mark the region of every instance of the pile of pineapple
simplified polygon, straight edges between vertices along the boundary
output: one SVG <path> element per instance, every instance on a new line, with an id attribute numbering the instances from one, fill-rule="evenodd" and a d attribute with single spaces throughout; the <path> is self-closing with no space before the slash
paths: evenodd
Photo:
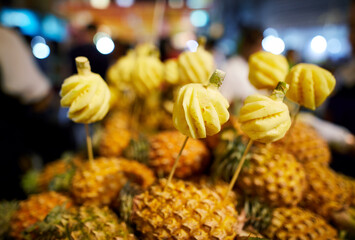
<path id="1" fill-rule="evenodd" d="M 165 74 L 155 50 L 144 45 L 117 62 L 109 72 L 111 78 L 118 72 L 127 79 L 111 79 L 111 91 L 116 91 L 120 97 L 131 96 L 135 88 L 139 88 L 137 98 L 124 98 L 125 107 L 114 103 L 109 114 L 100 125 L 95 135 L 95 159 L 88 162 L 86 154 L 78 153 L 68 155 L 47 165 L 38 173 L 26 178 L 25 184 L 30 193 L 27 200 L 0 203 L 0 239 L 98 239 L 130 240 L 134 239 L 217 240 L 250 239 L 348 239 L 355 236 L 355 180 L 335 172 L 328 166 L 331 160 L 329 147 L 313 128 L 298 120 L 282 140 L 269 144 L 256 143 L 252 146 L 233 191 L 226 197 L 228 186 L 247 144 L 247 136 L 242 132 L 237 117 L 231 117 L 218 134 L 205 140 L 189 139 L 181 155 L 173 180 L 169 184 L 165 178 L 169 175 L 185 137 L 173 128 L 171 113 L 171 103 L 181 75 L 185 78 L 179 81 L 185 83 L 189 75 L 193 79 L 214 70 L 209 55 L 202 47 L 195 53 L 182 53 L 180 58 L 167 63 L 169 74 Z M 164 87 L 160 89 L 154 80 L 152 87 L 147 80 L 129 87 L 130 78 L 139 78 L 153 75 L 157 78 L 164 76 Z M 143 87 L 159 93 L 142 97 Z M 126 71 L 136 71 L 135 75 Z M 147 67 L 138 66 L 134 64 L 142 64 Z M 204 66 L 198 68 L 197 63 Z M 118 81 L 124 82 L 123 87 Z"/>

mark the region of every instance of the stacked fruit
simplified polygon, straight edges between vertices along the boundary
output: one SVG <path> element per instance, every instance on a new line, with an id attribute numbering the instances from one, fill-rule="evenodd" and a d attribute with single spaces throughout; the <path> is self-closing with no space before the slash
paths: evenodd
<path id="1" fill-rule="evenodd" d="M 338 239 L 341 228 L 354 233 L 355 180 L 330 170 L 330 151 L 325 141 L 309 126 L 297 120 L 291 124 L 291 117 L 283 99 L 287 86 L 279 81 L 286 81 L 290 86 L 288 97 L 293 100 L 310 108 L 318 106 L 332 90 L 332 79 L 327 73 L 308 65 L 297 66 L 289 72 L 283 57 L 263 52 L 251 57 L 251 82 L 258 88 L 276 89 L 270 97 L 254 95 L 247 98 L 238 118 L 229 118 L 228 103 L 218 90 L 223 74 L 218 71 L 213 74 L 213 61 L 203 48 L 199 47 L 196 53 L 185 52 L 177 59 L 166 63 L 165 79 L 172 85 L 187 83 L 177 92 L 176 101 L 170 111 L 173 115 L 172 122 L 179 131 L 156 131 L 148 136 L 132 131 L 132 117 L 125 108 L 113 109 L 102 124 L 95 158 L 88 150 L 88 157 L 67 157 L 47 165 L 39 174 L 37 194 L 17 203 L 0 203 L 0 239 L 5 235 L 17 239 L 115 239 L 119 240 L 144 239 L 204 239 L 229 240 L 236 239 Z M 90 123 L 103 119 L 108 109 L 109 99 L 102 95 L 109 94 L 102 80 L 87 70 L 87 63 L 82 63 L 78 74 L 65 81 L 62 88 L 63 104 L 70 107 L 70 117 L 78 123 Z M 158 91 L 162 79 L 156 49 L 150 45 L 141 45 L 114 65 L 109 73 L 111 83 L 119 85 L 121 80 L 130 86 L 146 105 L 154 105 L 159 99 L 152 103 L 146 94 Z M 233 189 L 233 182 L 228 186 L 244 157 L 245 161 Z M 207 144 L 201 140 L 211 135 L 214 139 Z M 316 88 L 307 92 L 310 82 Z M 301 97 L 296 92 L 303 92 Z M 123 79 L 116 79 L 118 75 Z"/>

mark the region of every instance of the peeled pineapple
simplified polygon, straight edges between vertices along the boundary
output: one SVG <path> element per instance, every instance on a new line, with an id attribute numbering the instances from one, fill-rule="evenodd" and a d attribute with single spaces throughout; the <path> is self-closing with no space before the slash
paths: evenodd
<path id="1" fill-rule="evenodd" d="M 166 61 L 165 60 L 164 67 L 164 77 L 167 82 L 171 84 L 177 84 L 179 81 L 179 76 L 177 59 L 170 59 Z"/>
<path id="2" fill-rule="evenodd" d="M 153 185 L 146 191 L 134 198 L 133 215 L 133 222 L 137 225 L 137 230 L 142 233 L 142 239 L 174 239 L 178 240 L 185 239 L 192 239 L 209 240 L 214 239 L 223 240 L 232 240 L 236 236 L 237 222 L 237 212 L 234 206 L 235 203 L 232 194 L 223 202 L 222 196 L 210 188 L 203 185 L 194 184 L 190 182 L 185 182 L 181 180 L 173 181 L 164 189 L 166 181 L 161 179 L 157 185 Z"/>
<path id="3" fill-rule="evenodd" d="M 246 98 L 240 112 L 239 120 L 241 124 L 241 129 L 252 140 L 264 143 L 274 142 L 284 137 L 285 134 L 291 125 L 291 121 L 287 105 L 282 102 L 288 87 L 284 82 L 279 82 L 275 89 L 270 97 L 265 96 L 258 94 L 251 95 Z"/>
<path id="4" fill-rule="evenodd" d="M 175 159 L 179 152 L 185 137 L 177 131 L 166 131 L 157 134 L 151 137 L 149 141 L 150 143 L 149 159 L 148 164 L 151 167 L 160 175 L 168 175 L 170 172 L 174 163 Z M 190 139 L 187 143 L 180 158 L 175 174 L 175 176 L 179 178 L 183 178 L 187 177 L 203 172 L 207 166 L 209 162 L 210 156 L 209 152 L 205 145 L 201 141 L 194 139 Z"/>
<path id="5" fill-rule="evenodd" d="M 285 137 L 276 143 L 287 149 L 291 153 L 295 156 L 298 161 L 302 163 L 312 162 L 329 163 L 331 159 L 329 147 L 327 143 L 316 131 L 316 130 L 309 125 L 300 121 L 296 121 L 293 128 L 289 130 Z"/>
<path id="6" fill-rule="evenodd" d="M 271 89 L 271 90 L 275 88 L 279 81 L 284 81 L 288 71 L 289 66 L 286 58 L 282 55 L 278 55 L 263 51 L 259 51 L 251 55 L 249 59 L 249 80 L 253 86 L 259 89 Z"/>
<path id="7" fill-rule="evenodd" d="M 42 194 L 31 195 L 27 200 L 21 201 L 18 209 L 13 215 L 11 221 L 11 227 L 10 236 L 16 239 L 25 239 L 22 233 L 26 228 L 39 221 L 42 221 L 53 208 L 57 206 L 65 206 L 66 208 L 71 207 L 72 203 L 71 199 L 61 194 L 53 192 L 40 193 Z"/>
<path id="8" fill-rule="evenodd" d="M 215 67 L 214 60 L 212 54 L 208 52 L 200 45 L 196 52 L 191 52 L 187 51 L 179 55 L 178 60 L 178 69 L 181 82 L 186 84 L 189 83 L 204 83 L 202 84 L 208 83 L 209 78 L 213 71 Z"/>
<path id="9" fill-rule="evenodd" d="M 26 230 L 28 239 L 47 240 L 65 240 L 69 239 L 74 240 L 106 240 L 110 239 L 121 240 L 132 240 L 136 239 L 133 234 L 129 232 L 124 222 L 119 223 L 116 215 L 107 207 L 98 208 L 97 206 L 82 206 L 77 208 L 74 208 L 68 211 L 60 207 L 57 207 L 51 211 L 43 221 L 37 223 Z"/>
<path id="10" fill-rule="evenodd" d="M 294 66 L 290 71 L 285 80 L 290 86 L 290 88 L 286 95 L 290 99 L 295 102 L 307 108 L 314 110 L 323 103 L 333 90 L 335 86 L 335 79 L 333 75 L 328 71 L 322 68 L 312 64 L 301 63 Z"/>

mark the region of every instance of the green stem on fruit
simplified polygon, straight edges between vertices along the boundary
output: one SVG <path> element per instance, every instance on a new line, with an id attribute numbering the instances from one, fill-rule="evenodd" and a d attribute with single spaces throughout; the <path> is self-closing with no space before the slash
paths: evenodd
<path id="1" fill-rule="evenodd" d="M 286 82 L 280 81 L 275 88 L 270 96 L 270 98 L 274 100 L 283 101 L 285 95 L 289 88 L 289 86 Z"/>
<path id="2" fill-rule="evenodd" d="M 176 159 L 175 160 L 173 167 L 170 173 L 166 184 L 164 188 L 164 192 L 166 188 L 170 183 L 177 167 L 179 159 L 183 151 L 183 149 L 184 149 L 189 138 L 187 135 L 180 150 Z"/>
<path id="3" fill-rule="evenodd" d="M 92 163 L 93 161 L 93 153 L 92 142 L 89 130 L 89 125 L 87 124 L 85 124 L 86 136 L 87 148 L 89 161 Z"/>
<path id="4" fill-rule="evenodd" d="M 229 194 L 232 190 L 240 173 L 246 159 L 247 154 L 249 151 L 253 143 L 253 140 L 251 139 L 249 139 L 248 143 L 244 151 L 240 161 L 236 170 L 230 183 L 227 191 L 224 197 L 224 201 L 226 200 Z"/>
<path id="5" fill-rule="evenodd" d="M 226 74 L 224 71 L 217 69 L 216 69 L 211 76 L 209 80 L 209 84 L 214 85 L 218 88 L 221 86 Z"/>

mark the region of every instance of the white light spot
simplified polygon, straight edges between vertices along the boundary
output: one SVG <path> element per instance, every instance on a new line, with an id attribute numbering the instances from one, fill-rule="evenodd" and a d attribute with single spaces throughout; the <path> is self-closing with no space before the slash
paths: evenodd
<path id="1" fill-rule="evenodd" d="M 264 37 L 271 36 L 278 37 L 278 32 L 273 28 L 268 28 L 264 30 L 263 35 Z"/>
<path id="2" fill-rule="evenodd" d="M 134 0 L 116 0 L 116 4 L 121 7 L 127 8 L 132 6 L 134 4 Z"/>
<path id="3" fill-rule="evenodd" d="M 168 3 L 169 7 L 172 8 L 176 8 L 174 9 L 178 8 L 182 8 L 184 4 L 184 1 L 182 0 L 169 0 Z"/>
<path id="4" fill-rule="evenodd" d="M 327 47 L 327 42 L 325 38 L 323 36 L 319 35 L 313 38 L 311 42 L 311 49 L 316 53 L 321 53 L 325 52 L 325 51 Z"/>
<path id="5" fill-rule="evenodd" d="M 191 24 L 196 27 L 202 27 L 206 26 L 209 20 L 209 16 L 207 12 L 204 10 L 194 10 L 196 11 L 192 11 L 190 17 Z"/>
<path id="6" fill-rule="evenodd" d="M 333 54 L 335 54 L 340 53 L 342 49 L 342 45 L 340 41 L 338 39 L 334 38 L 329 40 L 327 45 L 328 45 L 327 47 L 329 52 Z"/>
<path id="7" fill-rule="evenodd" d="M 187 47 L 189 51 L 194 52 L 196 52 L 199 44 L 198 43 L 198 42 L 194 40 L 190 40 L 186 42 Z"/>
<path id="8" fill-rule="evenodd" d="M 90 0 L 90 3 L 93 8 L 102 9 L 103 9 L 107 8 L 110 4 L 110 0 Z"/>
<path id="9" fill-rule="evenodd" d="M 101 37 L 101 38 L 97 40 L 96 45 L 97 50 L 102 54 L 107 54 L 111 53 L 114 49 L 115 47 L 114 43 L 110 37 L 104 36 L 106 37 Z"/>
<path id="10" fill-rule="evenodd" d="M 44 38 L 40 36 L 35 36 L 31 41 L 31 47 L 33 48 L 36 44 L 41 43 L 46 44 L 46 42 Z"/>
<path id="11" fill-rule="evenodd" d="M 267 36 L 269 37 L 265 37 L 262 41 L 262 46 L 264 50 L 270 52 L 274 54 L 280 54 L 284 51 L 285 47 L 284 41 L 280 38 L 272 36 Z"/>
<path id="12" fill-rule="evenodd" d="M 34 56 L 39 59 L 44 59 L 48 57 L 50 53 L 50 49 L 49 46 L 44 43 L 38 43 L 34 45 L 32 51 Z"/>

